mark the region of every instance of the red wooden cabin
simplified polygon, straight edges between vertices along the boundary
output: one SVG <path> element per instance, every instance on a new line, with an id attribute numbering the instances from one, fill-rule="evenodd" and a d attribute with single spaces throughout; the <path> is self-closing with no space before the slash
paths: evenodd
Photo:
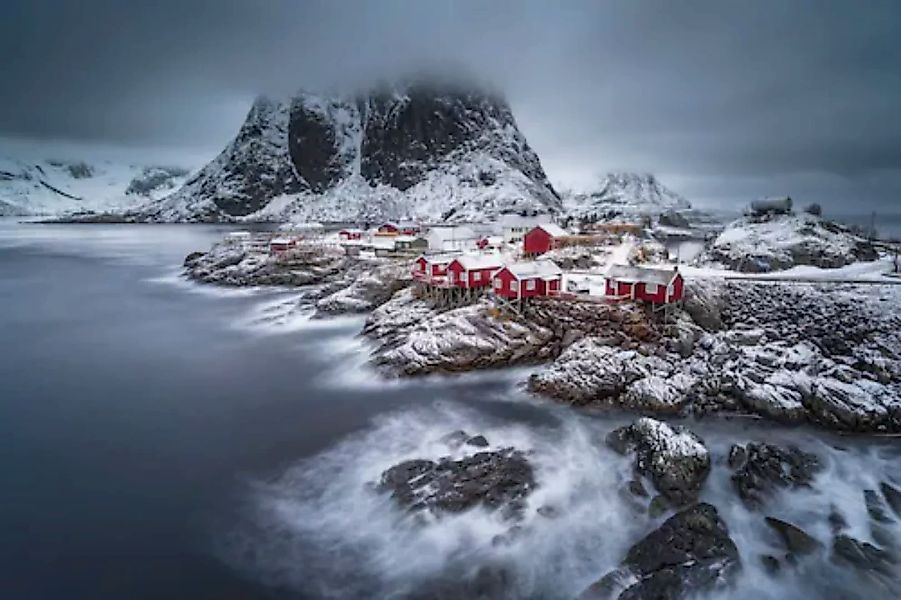
<path id="1" fill-rule="evenodd" d="M 568 236 L 567 232 L 560 227 L 554 224 L 542 224 L 533 228 L 524 235 L 523 240 L 524 251 L 526 255 L 540 255 L 558 247 L 562 238 Z"/>
<path id="2" fill-rule="evenodd" d="M 641 300 L 655 304 L 667 304 L 681 300 L 684 292 L 684 280 L 677 268 L 671 270 L 636 267 L 621 265 L 614 265 L 609 270 L 606 276 L 606 296 L 619 299 Z"/>
<path id="3" fill-rule="evenodd" d="M 362 239 L 363 231 L 359 229 L 343 229 L 339 231 L 339 239 L 343 241 L 356 240 Z"/>
<path id="4" fill-rule="evenodd" d="M 509 299 L 519 299 L 532 297 L 557 295 L 561 291 L 562 277 L 562 271 L 556 264 L 549 260 L 538 260 L 507 265 L 493 275 L 493 290 L 496 295 Z"/>
<path id="5" fill-rule="evenodd" d="M 453 260 L 461 255 L 455 252 L 453 253 L 425 254 L 419 256 L 413 263 L 412 272 L 414 279 L 433 285 L 443 285 L 446 281 L 447 271 L 448 267 Z"/>
<path id="6" fill-rule="evenodd" d="M 480 288 L 489 286 L 494 273 L 503 267 L 503 259 L 498 255 L 482 255 L 466 254 L 455 258 L 450 262 L 447 268 L 448 283 L 457 287 L 468 289 Z"/>

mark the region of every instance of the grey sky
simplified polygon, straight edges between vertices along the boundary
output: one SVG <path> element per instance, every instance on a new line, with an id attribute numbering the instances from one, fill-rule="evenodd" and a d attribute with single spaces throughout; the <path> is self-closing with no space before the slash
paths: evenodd
<path id="1" fill-rule="evenodd" d="M 555 183 L 576 186 L 609 169 L 651 170 L 677 190 L 702 203 L 740 203 L 759 195 L 789 193 L 803 201 L 820 200 L 837 211 L 855 211 L 863 205 L 901 211 L 901 4 L 893 2 L 716 2 L 553 2 L 325 1 L 321 2 L 231 1 L 5 0 L 0 28 L 0 133 L 7 135 L 198 147 L 212 154 L 233 135 L 254 95 L 357 85 L 425 66 L 460 66 L 504 90 L 522 127 Z"/>

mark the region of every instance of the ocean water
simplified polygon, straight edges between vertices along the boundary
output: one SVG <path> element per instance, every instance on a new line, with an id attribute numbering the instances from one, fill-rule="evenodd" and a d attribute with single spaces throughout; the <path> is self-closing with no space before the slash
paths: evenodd
<path id="1" fill-rule="evenodd" d="M 615 566 L 632 544 L 661 523 L 622 498 L 618 490 L 631 476 L 630 463 L 604 447 L 603 436 L 632 417 L 577 411 L 525 394 L 521 384 L 529 371 L 524 369 L 386 383 L 367 367 L 368 344 L 358 337 L 360 317 L 313 322 L 298 301 L 303 292 L 277 289 L 228 290 L 194 285 L 178 277 L 182 256 L 219 238 L 225 229 L 209 226 L 73 226 L 26 225 L 0 220 L 0 471 L 4 475 L 0 507 L 0 588 L 6 598 L 401 598 L 472 578 L 487 564 L 508 573 L 507 598 L 572 598 Z M 737 421 L 686 422 L 704 438 L 714 455 L 714 468 L 702 495 L 719 509 L 741 551 L 744 569 L 729 598 L 890 598 L 896 589 L 830 562 L 827 550 L 772 579 L 764 573 L 757 555 L 785 553 L 758 513 L 746 510 L 732 490 L 725 459 L 730 443 L 757 439 L 796 444 L 821 456 L 825 468 L 811 489 L 776 496 L 765 513 L 799 524 L 829 547 L 828 514 L 834 505 L 846 515 L 852 536 L 873 540 L 861 492 L 888 480 L 901 485 L 897 440 L 842 438 L 812 430 Z M 492 543 L 510 527 L 496 515 L 479 510 L 421 524 L 371 486 L 385 468 L 408 458 L 437 458 L 450 452 L 438 439 L 457 428 L 485 435 L 493 447 L 515 446 L 529 453 L 539 487 L 528 500 L 521 532 L 508 546 Z M 558 509 L 552 520 L 535 511 L 545 504 Z M 897 523 L 887 526 L 899 540 Z"/>

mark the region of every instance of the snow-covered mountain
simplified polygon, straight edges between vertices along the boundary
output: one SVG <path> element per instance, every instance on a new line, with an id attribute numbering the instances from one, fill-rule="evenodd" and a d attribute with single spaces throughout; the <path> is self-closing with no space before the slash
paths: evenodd
<path id="1" fill-rule="evenodd" d="M 43 146 L 3 143 L 0 147 L 0 216 L 50 215 L 54 216 L 87 211 L 121 211 L 136 207 L 169 194 L 180 187 L 187 178 L 188 170 L 180 167 L 156 165 L 148 155 L 143 163 L 133 161 L 134 156 L 123 156 L 109 150 L 98 153 L 96 148 L 85 146 L 80 148 Z"/>
<path id="2" fill-rule="evenodd" d="M 646 173 L 614 172 L 607 174 L 589 191 L 571 193 L 565 197 L 565 209 L 568 215 L 578 218 L 593 217 L 603 219 L 614 219 L 620 217 L 632 217 L 644 215 L 654 216 L 674 210 L 686 210 L 691 208 L 691 204 L 683 197 L 664 186 L 654 175 Z"/>
<path id="3" fill-rule="evenodd" d="M 333 221 L 408 217 L 457 221 L 480 219 L 505 212 L 524 211 L 558 212 L 562 206 L 537 157 L 519 130 L 507 102 L 495 95 L 468 86 L 421 81 L 376 89 L 354 96 L 324 96 L 302 93 L 283 101 L 261 98 L 256 101 L 234 140 L 179 191 L 134 213 L 132 217 L 154 221 L 211 221 L 236 219 L 294 221 L 318 220 Z"/>

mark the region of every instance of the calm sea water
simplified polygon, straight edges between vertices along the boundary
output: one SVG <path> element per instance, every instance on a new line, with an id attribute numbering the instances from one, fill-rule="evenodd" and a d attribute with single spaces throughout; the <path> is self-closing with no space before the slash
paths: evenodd
<path id="1" fill-rule="evenodd" d="M 623 503 L 617 490 L 630 476 L 629 464 L 603 447 L 603 435 L 627 418 L 583 414 L 526 396 L 518 386 L 526 372 L 512 371 L 399 384 L 380 381 L 365 365 L 367 349 L 357 337 L 359 319 L 313 322 L 295 308 L 296 293 L 276 290 L 224 290 L 194 286 L 178 278 L 178 267 L 186 252 L 204 248 L 223 234 L 222 228 L 198 226 L 50 226 L 0 221 L 0 474 L 0 589 L 4 598 L 382 598 L 422 592 L 438 581 L 471 578 L 483 564 L 500 564 L 514 576 L 513 597 L 570 598 L 619 562 L 628 547 L 656 524 Z M 510 547 L 498 548 L 491 541 L 508 527 L 493 515 L 476 511 L 421 527 L 369 486 L 387 466 L 412 457 L 436 458 L 448 452 L 437 438 L 460 428 L 486 435 L 493 445 L 513 445 L 530 452 L 540 487 L 532 498 L 522 533 Z M 841 505 L 856 535 L 870 539 L 860 490 L 892 475 L 899 460 L 896 444 L 835 441 L 817 432 L 714 422 L 692 424 L 721 458 L 733 440 L 772 439 L 800 444 L 822 455 L 827 468 L 815 489 L 777 501 L 772 510 L 827 541 L 829 504 Z M 746 560 L 745 576 L 732 597 L 823 597 L 852 590 L 877 598 L 886 590 L 868 587 L 851 573 L 825 564 L 770 580 L 761 571 L 754 554 L 776 551 L 770 531 L 736 502 L 720 458 L 703 493 L 720 508 Z M 544 504 L 559 507 L 560 518 L 537 517 L 533 509 Z"/>

